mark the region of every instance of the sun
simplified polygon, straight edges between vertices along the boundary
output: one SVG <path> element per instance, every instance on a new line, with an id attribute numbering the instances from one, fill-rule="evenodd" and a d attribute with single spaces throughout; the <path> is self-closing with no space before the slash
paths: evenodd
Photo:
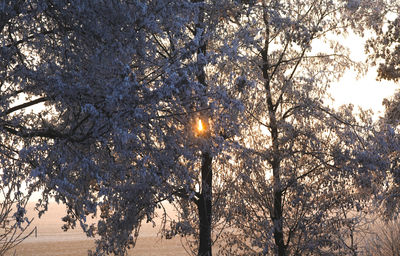
<path id="1" fill-rule="evenodd" d="M 199 119 L 198 122 L 197 130 L 200 132 L 203 132 L 205 129 L 205 127 L 201 119 Z"/>

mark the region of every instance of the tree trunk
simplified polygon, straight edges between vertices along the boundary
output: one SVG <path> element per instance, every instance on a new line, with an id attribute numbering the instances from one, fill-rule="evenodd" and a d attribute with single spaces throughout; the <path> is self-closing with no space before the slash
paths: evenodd
<path id="1" fill-rule="evenodd" d="M 284 241 L 283 228 L 282 230 L 283 225 L 282 206 L 282 193 L 279 189 L 276 192 L 274 188 L 274 206 L 272 219 L 274 223 L 274 236 L 275 244 L 277 248 L 277 255 L 281 256 L 285 256 L 286 254 L 285 250 L 286 250 Z"/>
<path id="2" fill-rule="evenodd" d="M 198 209 L 200 225 L 200 243 L 199 247 L 198 256 L 212 256 L 212 250 L 211 229 L 212 207 L 212 158 L 209 152 L 203 152 L 202 157 L 201 175 L 202 183 L 202 188 L 200 196 L 198 202 Z"/>
<path id="3" fill-rule="evenodd" d="M 264 1 L 263 3 L 264 11 L 263 18 L 266 30 L 265 31 L 265 39 L 264 48 L 261 53 L 263 62 L 262 70 L 264 81 L 264 86 L 266 93 L 266 99 L 268 108 L 269 124 L 269 128 L 271 133 L 272 147 L 273 150 L 272 159 L 268 159 L 273 171 L 273 208 L 270 213 L 270 216 L 273 222 L 274 226 L 273 230 L 275 243 L 275 253 L 280 256 L 286 256 L 286 247 L 284 242 L 283 223 L 282 193 L 280 164 L 281 166 L 278 124 L 276 117 L 276 111 L 277 109 L 272 97 L 271 84 L 270 84 L 274 77 L 275 72 L 282 60 L 287 47 L 287 44 L 277 63 L 271 68 L 269 60 L 269 44 L 270 36 L 268 12 Z"/>

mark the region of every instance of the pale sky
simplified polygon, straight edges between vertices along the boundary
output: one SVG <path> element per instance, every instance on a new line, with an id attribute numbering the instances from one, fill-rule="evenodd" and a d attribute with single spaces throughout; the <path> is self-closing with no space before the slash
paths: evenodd
<path id="1" fill-rule="evenodd" d="M 356 78 L 357 74 L 353 70 L 348 70 L 340 80 L 332 85 L 329 91 L 334 99 L 335 99 L 334 106 L 338 106 L 351 103 L 356 106 L 359 106 L 364 109 L 371 109 L 375 112 L 375 116 L 379 116 L 384 110 L 382 103 L 383 99 L 391 97 L 395 92 L 396 89 L 400 88 L 400 85 L 390 81 L 376 81 L 377 71 L 376 73 L 376 68 L 371 68 L 367 73 L 367 74 L 359 79 Z"/>
<path id="2" fill-rule="evenodd" d="M 400 88 L 400 83 L 397 84 L 391 81 L 376 81 L 377 71 L 376 67 L 370 67 L 366 75 L 357 79 L 357 73 L 351 69 L 347 70 L 340 81 L 333 83 L 329 91 L 335 100 L 334 106 L 336 107 L 341 105 L 350 103 L 356 106 L 359 106 L 364 109 L 373 109 L 376 118 L 383 113 L 384 109 L 382 102 L 384 98 L 388 98 L 394 94 L 396 89 Z M 350 49 L 350 57 L 352 60 L 359 61 L 366 64 L 367 57 L 364 51 L 364 46 L 365 40 L 351 33 L 340 42 Z"/>

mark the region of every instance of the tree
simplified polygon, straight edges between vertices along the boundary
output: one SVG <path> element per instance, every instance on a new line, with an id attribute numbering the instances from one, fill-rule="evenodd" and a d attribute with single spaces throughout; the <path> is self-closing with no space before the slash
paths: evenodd
<path id="1" fill-rule="evenodd" d="M 399 3 L 388 1 L 387 5 L 382 5 L 382 16 L 383 22 L 379 22 L 371 27 L 375 33 L 374 36 L 369 39 L 366 47 L 366 51 L 369 55 L 372 65 L 378 65 L 378 79 L 382 79 L 398 81 L 400 74 L 399 60 L 400 54 L 400 42 L 399 38 L 400 32 L 399 25 L 400 27 L 400 18 L 399 14 L 400 8 Z"/>
<path id="2" fill-rule="evenodd" d="M 28 164 L 23 175 L 30 180 L 30 190 L 43 190 L 43 196 L 37 207 L 44 212 L 47 208 L 48 199 L 51 195 L 68 206 L 65 228 L 74 227 L 78 220 L 89 235 L 100 234 L 103 238 L 98 245 L 100 251 L 122 254 L 132 239 L 132 230 L 139 228 L 141 220 L 146 217 L 150 218 L 158 200 L 169 196 L 164 185 L 159 191 L 158 186 L 168 174 L 159 169 L 157 165 L 170 166 L 174 158 L 167 155 L 168 149 L 162 148 L 160 137 L 167 138 L 170 119 L 162 118 L 162 110 L 168 111 L 167 103 L 175 84 L 160 84 L 158 77 L 164 70 L 157 71 L 157 66 L 148 64 L 158 61 L 152 42 L 147 37 L 152 32 L 156 33 L 161 25 L 156 22 L 155 15 L 163 12 L 169 2 L 157 2 L 146 4 L 123 1 L 96 3 L 89 1 L 77 2 L 63 1 L 21 1 L 7 3 L 5 12 L 7 19 L 2 27 L 3 55 L 2 64 L 6 67 L 2 77 L 2 104 L 4 111 L 2 117 L 2 137 L 22 147 L 14 147 L 20 161 Z M 87 227 L 84 221 L 87 214 L 97 214 L 97 205 L 102 209 L 102 218 L 97 227 Z M 37 114 L 29 114 L 23 109 L 45 101 L 44 109 Z M 26 97 L 31 101 L 18 104 L 14 102 Z"/>
<path id="3" fill-rule="evenodd" d="M 340 77 L 344 70 L 351 66 L 357 69 L 362 66 L 348 58 L 348 52 L 336 37 L 352 29 L 361 34 L 363 29 L 355 25 L 357 21 L 362 23 L 376 13 L 370 13 L 366 2 L 324 1 L 260 1 L 244 5 L 244 12 L 233 20 L 237 41 L 232 40 L 231 45 L 242 57 L 242 62 L 229 63 L 227 68 L 236 72 L 237 94 L 246 105 L 246 127 L 242 132 L 241 143 L 243 150 L 235 159 L 237 170 L 234 174 L 238 181 L 229 193 L 234 214 L 230 217 L 237 233 L 227 234 L 227 254 L 256 253 L 283 255 L 330 254 L 355 254 L 358 250 L 352 239 L 354 227 L 360 220 L 350 212 L 361 212 L 369 194 L 355 188 L 358 181 L 355 177 L 358 171 L 355 154 L 364 150 L 366 135 L 371 122 L 368 112 L 362 112 L 359 121 L 354 116 L 352 107 L 348 106 L 336 111 L 324 104 L 328 96 L 326 91 L 330 83 Z M 316 43 L 325 42 L 327 49 L 319 53 L 312 50 Z"/>
<path id="4" fill-rule="evenodd" d="M 399 187 L 399 165 L 398 161 L 399 143 L 398 129 L 400 117 L 399 110 L 399 94 L 397 91 L 393 96 L 383 101 L 385 108 L 385 115 L 378 121 L 374 130 L 374 135 L 370 140 L 371 144 L 369 150 L 380 156 L 380 161 L 371 169 L 379 171 L 381 178 L 373 180 L 374 185 L 380 188 L 374 191 L 375 193 L 377 209 L 380 211 L 386 221 L 389 221 L 398 216 L 400 203 L 398 195 Z M 391 80 L 397 82 L 400 76 L 399 69 L 400 43 L 399 38 L 400 6 L 398 2 L 394 1 L 386 1 L 386 5 L 382 5 L 382 21 L 375 24 L 371 27 L 375 33 L 369 39 L 365 47 L 370 59 L 372 65 L 378 66 L 378 70 L 377 80 Z M 370 172 L 366 172 L 368 176 L 372 176 Z"/>
<path id="5" fill-rule="evenodd" d="M 400 235 L 399 224 L 397 220 L 391 220 L 393 221 L 385 222 L 381 221 L 376 224 L 375 232 L 371 232 L 367 238 L 366 243 L 365 255 L 375 255 L 380 256 L 387 255 L 391 255 L 395 256 L 399 254 L 400 248 L 399 249 L 400 239 Z"/>
<path id="6" fill-rule="evenodd" d="M 2 165 L 3 170 L 4 170 L 1 176 L 3 181 L 0 187 L 1 194 L 0 209 L 0 255 L 4 255 L 26 239 L 27 238 L 32 235 L 36 228 L 31 228 L 31 224 L 33 219 L 29 219 L 26 215 L 26 208 L 30 195 L 25 195 L 20 191 L 23 183 L 21 177 L 15 169 L 20 170 L 20 168 L 6 168 Z"/>
<path id="7" fill-rule="evenodd" d="M 186 35 L 190 35 L 189 40 L 197 45 L 191 59 L 194 70 L 192 79 L 202 87 L 201 95 L 204 96 L 195 107 L 193 101 L 189 108 L 200 110 L 194 119 L 196 124 L 200 119 L 206 128 L 203 132 L 197 131 L 194 139 L 195 143 L 193 148 L 193 137 L 189 143 L 194 150 L 191 154 L 202 161 L 191 163 L 189 159 L 185 159 L 186 165 L 191 166 L 188 170 L 194 181 L 183 183 L 186 188 L 181 186 L 175 187 L 174 197 L 180 216 L 180 220 L 170 222 L 171 229 L 165 230 L 165 236 L 169 237 L 179 235 L 188 237 L 193 236 L 195 240 L 190 239 L 188 244 L 193 254 L 212 255 L 212 246 L 219 236 L 211 234 L 222 220 L 221 209 L 224 202 L 225 184 L 223 174 L 214 172 L 212 162 L 222 162 L 219 158 L 224 158 L 231 145 L 227 138 L 233 136 L 237 126 L 235 122 L 240 104 L 228 95 L 225 88 L 227 82 L 219 78 L 220 74 L 211 71 L 219 65 L 219 61 L 226 57 L 226 53 L 220 49 L 224 46 L 220 42 L 224 35 L 222 34 L 224 23 L 222 22 L 230 13 L 232 6 L 231 1 L 193 1 L 191 11 L 196 15 L 192 22 L 187 25 Z M 169 37 L 170 42 L 164 45 L 164 50 L 174 45 Z M 213 184 L 213 180 L 218 180 L 217 185 Z M 186 124 L 194 123 L 189 120 Z"/>
<path id="8" fill-rule="evenodd" d="M 226 98 L 217 88 L 205 89 L 204 62 L 213 57 L 205 55 L 202 22 L 198 18 L 205 3 L 185 1 L 100 1 L 49 1 L 10 1 L 5 4 L 1 37 L 4 42 L 2 64 L 5 68 L 1 80 L 5 93 L 1 97 L 3 109 L 1 128 L 3 137 L 21 146 L 12 148 L 18 156 L 18 161 L 25 164 L 22 175 L 29 183 L 29 191 L 42 190 L 42 196 L 37 205 L 40 215 L 47 210 L 48 200 L 53 197 L 67 206 L 64 229 L 74 228 L 78 222 L 89 236 L 99 235 L 96 254 L 109 253 L 124 254 L 128 246 L 133 245 L 142 220 L 152 221 L 154 210 L 162 201 L 172 201 L 177 197 L 193 202 L 201 198 L 209 204 L 208 192 L 195 193 L 196 180 L 201 177 L 195 168 L 204 148 L 192 131 L 193 124 L 200 112 L 207 110 L 207 116 L 212 119 Z M 85 220 L 88 215 L 99 215 L 101 219 L 96 225 L 87 226 Z M 204 219 L 208 223 L 206 247 L 210 248 L 210 213 Z M 38 105 L 42 108 L 35 113 L 29 113 L 29 108 Z M 207 143 L 211 145 L 221 145 L 220 141 L 210 139 Z M 210 154 L 214 154 L 214 146 L 210 146 Z M 218 16 L 211 16 L 213 21 L 218 20 Z M 220 122 L 230 119 L 219 117 Z"/>

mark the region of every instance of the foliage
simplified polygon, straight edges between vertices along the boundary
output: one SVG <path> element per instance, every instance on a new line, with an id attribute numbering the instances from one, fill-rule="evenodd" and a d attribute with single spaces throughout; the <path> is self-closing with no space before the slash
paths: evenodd
<path id="1" fill-rule="evenodd" d="M 213 159 L 212 216 L 213 239 L 223 238 L 228 245 L 226 253 L 331 254 L 353 253 L 357 245 L 347 243 L 361 217 L 364 204 L 372 193 L 379 190 L 379 182 L 367 182 L 375 177 L 373 171 L 388 163 L 373 156 L 373 149 L 384 149 L 377 141 L 381 130 L 376 130 L 376 138 L 372 141 L 370 112 L 363 112 L 356 118 L 351 105 L 335 111 L 324 103 L 328 99 L 327 88 L 350 66 L 361 72 L 364 66 L 349 59 L 349 51 L 335 37 L 352 30 L 361 35 L 366 27 L 380 26 L 383 20 L 381 10 L 370 5 L 379 6 L 382 1 L 232 1 L 149 0 L 145 1 L 35 0 L 1 1 L 0 12 L 0 107 L 0 141 L 1 168 L 4 172 L 18 168 L 18 181 L 28 182 L 28 193 L 39 191 L 43 194 L 37 205 L 40 215 L 46 212 L 50 197 L 67 205 L 64 230 L 80 225 L 88 236 L 98 236 L 96 255 L 111 254 L 123 255 L 130 246 L 134 246 L 142 221 L 153 221 L 155 209 L 165 202 L 174 204 L 179 211 L 177 220 L 172 220 L 167 228 L 167 216 L 163 214 L 164 236 L 181 235 L 194 239 L 191 243 L 196 251 L 199 234 L 199 205 L 205 189 L 200 172 L 205 153 Z M 209 128 L 207 136 L 199 136 L 192 129 L 198 118 L 202 118 Z M 99 216 L 98 224 L 86 225 L 86 217 Z M 315 52 L 314 42 L 326 45 L 323 52 Z"/>
<path id="2" fill-rule="evenodd" d="M 347 243 L 351 238 L 356 225 L 360 222 L 365 204 L 370 194 L 358 189 L 363 180 L 359 167 L 370 155 L 364 159 L 362 154 L 366 149 L 367 132 L 372 126 L 369 112 L 361 112 L 361 116 L 355 118 L 351 105 L 335 111 L 324 104 L 328 96 L 326 91 L 332 81 L 339 78 L 346 68 L 351 66 L 362 70 L 362 65 L 351 60 L 347 49 L 334 37 L 353 29 L 358 33 L 362 33 L 362 28 L 356 26 L 354 17 L 361 21 L 371 17 L 365 14 L 364 3 L 357 3 L 321 1 L 317 4 L 313 1 L 261 2 L 251 5 L 246 5 L 242 14 L 236 17 L 231 26 L 235 27 L 230 47 L 240 53 L 241 59 L 232 61 L 226 69 L 236 71 L 237 96 L 244 102 L 246 109 L 246 127 L 242 131 L 240 139 L 242 150 L 238 152 L 232 167 L 236 169 L 232 175 L 238 180 L 229 192 L 231 209 L 226 218 L 230 219 L 236 232 L 226 234 L 227 243 L 226 254 L 263 254 L 292 255 L 351 254 L 357 251 L 356 244 Z M 317 43 L 326 42 L 327 49 L 318 53 L 312 48 Z M 351 215 L 352 210 L 361 214 Z"/>
<path id="3" fill-rule="evenodd" d="M 208 88 L 198 81 L 199 71 L 213 56 L 205 56 L 197 51 L 201 44 L 203 31 L 196 21 L 201 3 L 193 3 L 186 1 L 101 1 L 96 4 L 92 1 L 61 1 L 29 1 L 7 2 L 2 10 L 4 19 L 1 33 L 4 70 L 1 77 L 2 90 L 1 101 L 3 107 L 1 129 L 5 144 L 12 143 L 20 162 L 27 165 L 23 176 L 30 181 L 29 190 L 42 190 L 42 197 L 37 206 L 41 214 L 46 211 L 49 198 L 53 197 L 67 205 L 67 214 L 64 218 L 66 229 L 75 227 L 78 221 L 89 236 L 100 235 L 96 254 L 109 253 L 124 254 L 128 245 L 134 244 L 142 219 L 150 221 L 158 204 L 163 201 L 172 201 L 177 194 L 192 198 L 198 174 L 195 168 L 202 148 L 192 131 L 192 125 L 200 110 L 211 119 L 225 108 L 227 96 L 222 88 L 215 86 Z M 97 225 L 87 226 L 85 220 L 87 215 L 98 215 L 102 218 Z M 223 140 L 213 136 L 215 143 L 211 142 L 213 154 L 223 149 Z M 40 105 L 39 113 L 29 112 L 29 107 Z M 219 115 L 218 121 L 224 122 L 231 117 Z M 171 17 L 175 10 L 180 11 Z"/>
<path id="4" fill-rule="evenodd" d="M 399 137 L 398 130 L 400 118 L 399 105 L 399 92 L 397 91 L 393 96 L 383 101 L 385 108 L 385 115 L 380 119 L 374 132 L 374 136 L 370 138 L 371 145 L 369 150 L 370 154 L 379 155 L 379 160 L 375 163 L 370 162 L 370 166 L 375 165 L 375 170 L 379 170 L 380 178 L 372 179 L 371 182 L 380 187 L 380 193 L 376 193 L 376 202 L 378 206 L 382 206 L 380 210 L 385 220 L 388 221 L 398 215 L 399 211 L 399 202 L 398 198 L 399 184 L 399 165 L 398 161 L 399 143 Z M 400 44 L 399 38 L 400 6 L 398 1 L 386 1 L 386 5 L 382 5 L 382 18 L 383 22 L 378 23 L 372 26 L 374 33 L 367 42 L 366 47 L 366 51 L 369 55 L 371 64 L 378 66 L 378 72 L 377 79 L 391 80 L 397 82 L 400 76 L 399 68 Z"/>
<path id="5" fill-rule="evenodd" d="M 366 49 L 370 56 L 373 65 L 378 65 L 378 79 L 382 79 L 398 81 L 400 77 L 399 56 L 400 58 L 400 15 L 399 17 L 400 9 L 400 5 L 395 1 L 388 1 L 387 5 L 382 5 L 387 8 L 382 8 L 382 19 L 384 18 L 385 23 L 377 23 L 373 28 L 375 33 L 374 36 L 369 39 L 367 44 Z"/>

